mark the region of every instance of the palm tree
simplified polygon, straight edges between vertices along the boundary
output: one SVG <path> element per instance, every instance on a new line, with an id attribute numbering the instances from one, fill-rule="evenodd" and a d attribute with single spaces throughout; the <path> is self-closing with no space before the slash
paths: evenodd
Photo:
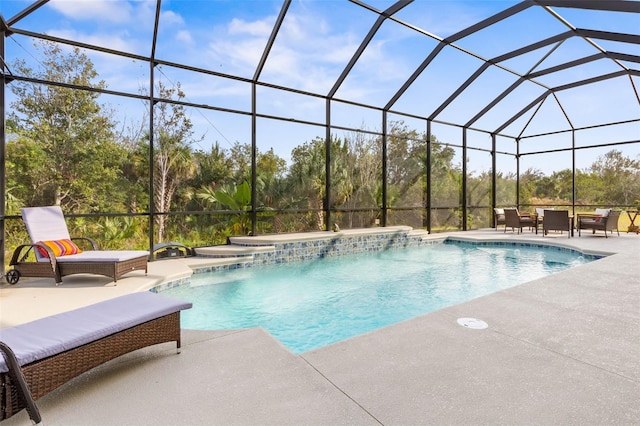
<path id="1" fill-rule="evenodd" d="M 219 190 L 214 190 L 210 187 L 202 187 L 196 194 L 197 198 L 210 205 L 218 204 L 235 212 L 231 220 L 231 229 L 233 234 L 238 235 L 249 235 L 252 229 L 250 212 L 252 207 L 251 204 L 251 188 L 249 183 L 245 180 L 239 186 L 233 183 L 222 186 Z"/>
<path id="2" fill-rule="evenodd" d="M 170 211 L 173 198 L 177 189 L 181 183 L 193 177 L 196 172 L 196 167 L 192 157 L 192 152 L 189 147 L 181 143 L 181 141 L 161 131 L 160 136 L 157 140 L 158 147 L 154 154 L 154 183 L 153 187 L 154 199 L 154 205 L 156 212 L 163 213 Z M 155 215 L 158 234 L 158 242 L 164 241 L 168 216 L 164 214 Z"/>
<path id="3" fill-rule="evenodd" d="M 305 203 L 307 208 L 315 209 L 315 228 L 322 231 L 324 227 L 324 211 L 325 185 L 326 180 L 325 165 L 324 139 L 317 137 L 313 141 L 304 143 L 304 144 L 293 149 L 292 154 L 292 165 L 290 169 L 290 177 L 296 190 L 296 194 L 299 201 Z"/>
<path id="4" fill-rule="evenodd" d="M 158 101 L 154 106 L 153 135 L 153 203 L 156 214 L 155 221 L 157 228 L 157 238 L 159 242 L 164 241 L 168 217 L 166 213 L 170 211 L 177 190 L 196 174 L 197 167 L 191 145 L 200 141 L 202 137 L 198 140 L 193 139 L 192 124 L 183 106 L 175 103 Z M 149 170 L 149 147 L 150 135 L 148 132 L 138 145 L 137 160 L 144 176 Z M 179 100 L 185 97 L 178 82 L 174 88 L 167 88 L 159 81 L 157 92 L 160 99 L 172 100 L 175 96 Z"/>

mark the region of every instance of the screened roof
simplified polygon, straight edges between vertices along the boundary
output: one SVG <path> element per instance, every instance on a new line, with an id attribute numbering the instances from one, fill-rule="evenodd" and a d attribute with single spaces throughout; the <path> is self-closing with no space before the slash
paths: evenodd
<path id="1" fill-rule="evenodd" d="M 460 1 L 320 0 L 265 1 L 243 0 L 192 1 L 56 0 L 32 2 L 3 0 L 0 7 L 5 34 L 4 73 L 11 76 L 11 62 L 17 58 L 36 64 L 41 60 L 31 41 L 32 35 L 81 47 L 95 64 L 100 78 L 107 83 L 106 96 L 149 92 L 151 62 L 157 70 L 155 77 L 170 85 L 180 83 L 190 105 L 214 108 L 217 114 L 199 113 L 194 120 L 209 140 L 248 140 L 250 123 L 246 116 L 254 112 L 264 117 L 283 117 L 300 123 L 326 123 L 326 100 L 332 100 L 331 126 L 380 128 L 380 110 L 403 119 L 428 119 L 515 138 L 525 138 L 616 123 L 601 130 L 586 132 L 574 142 L 578 145 L 625 144 L 624 150 L 633 154 L 640 152 L 640 2 L 611 0 Z M 115 98 L 117 113 L 136 115 L 140 100 Z M 549 137 L 546 144 L 528 150 L 554 149 Z M 251 83 L 257 83 L 255 111 Z M 300 139 L 312 137 L 315 132 L 301 131 Z M 275 138 L 266 145 L 287 144 Z M 224 112 L 241 112 L 232 117 Z"/>

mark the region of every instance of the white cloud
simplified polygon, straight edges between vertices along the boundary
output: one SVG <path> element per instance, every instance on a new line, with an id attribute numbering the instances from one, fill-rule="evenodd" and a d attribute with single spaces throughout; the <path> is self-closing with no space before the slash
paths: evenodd
<path id="1" fill-rule="evenodd" d="M 224 67 L 224 71 L 228 73 L 232 73 L 236 72 L 241 75 L 248 76 L 252 75 L 261 56 L 265 46 L 264 40 L 252 38 L 244 40 L 231 40 L 225 39 L 209 43 L 208 54 L 214 64 L 218 63 Z"/>
<path id="2" fill-rule="evenodd" d="M 289 15 L 284 22 L 279 37 L 284 39 L 293 44 L 303 42 L 313 41 L 311 32 L 310 31 L 312 28 L 317 30 L 321 26 L 317 25 L 317 21 L 315 22 L 299 15 Z"/>
<path id="3" fill-rule="evenodd" d="M 141 1 L 136 1 L 133 3 L 135 6 L 135 10 L 132 14 L 132 19 L 135 26 L 142 29 L 148 30 L 152 29 L 155 21 L 156 5 L 156 1 L 150 0 L 143 0 Z"/>
<path id="4" fill-rule="evenodd" d="M 135 53 L 134 45 L 130 42 L 128 37 L 112 33 L 108 34 L 100 34 L 96 33 L 89 35 L 75 31 L 65 30 L 52 30 L 48 33 L 53 36 L 65 39 L 82 41 L 84 43 L 99 46 L 103 46 L 111 49 L 129 52 L 134 51 Z"/>
<path id="5" fill-rule="evenodd" d="M 242 35 L 244 34 L 256 36 L 267 36 L 271 33 L 273 26 L 273 19 L 270 17 L 263 20 L 251 22 L 235 18 L 232 19 L 228 26 L 228 32 L 232 35 Z"/>
<path id="6" fill-rule="evenodd" d="M 160 21 L 162 25 L 184 25 L 184 19 L 178 14 L 172 11 L 166 11 L 161 14 Z"/>
<path id="7" fill-rule="evenodd" d="M 286 18 L 267 61 L 264 75 L 269 81 L 320 93 L 324 92 L 330 87 L 342 68 L 352 56 L 358 45 L 355 36 L 349 32 L 331 34 L 331 26 L 322 17 L 312 13 L 306 15 L 289 13 Z M 211 42 L 209 46 L 210 54 L 226 66 L 231 66 L 232 70 L 243 69 L 242 75 L 252 75 L 264 50 L 275 21 L 275 16 L 271 16 L 252 22 L 233 18 L 226 27 L 227 33 L 218 40 Z"/>
<path id="8" fill-rule="evenodd" d="M 133 9 L 130 3 L 126 2 L 117 2 L 106 0 L 51 0 L 47 5 L 68 18 L 79 20 L 90 20 L 116 22 L 126 22 L 130 21 Z"/>
<path id="9" fill-rule="evenodd" d="M 176 34 L 176 40 L 180 42 L 189 44 L 193 44 L 193 40 L 192 36 L 190 32 L 186 30 L 178 30 Z"/>

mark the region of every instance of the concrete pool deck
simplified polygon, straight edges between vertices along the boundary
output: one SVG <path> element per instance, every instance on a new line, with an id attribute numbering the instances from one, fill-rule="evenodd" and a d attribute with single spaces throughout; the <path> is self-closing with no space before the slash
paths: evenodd
<path id="1" fill-rule="evenodd" d="M 191 425 L 408 424 L 559 424 L 591 425 L 640 423 L 640 235 L 622 233 L 606 239 L 601 235 L 566 236 L 481 230 L 433 235 L 469 238 L 548 242 L 592 252 L 604 252 L 617 254 L 546 278 L 540 279 L 300 355 L 292 354 L 262 329 L 227 331 L 183 331 L 183 351 L 177 356 L 173 344 L 158 345 L 123 356 L 77 378 L 37 402 L 45 425 Z M 133 291 L 141 291 L 163 281 L 189 276 L 189 264 L 199 259 L 179 259 L 151 263 L 147 278 L 135 272 L 113 285 L 108 278 L 67 277 L 63 286 L 55 287 L 51 280 L 23 280 L 15 287 L 0 285 L 0 326 L 5 327 Z M 474 317 L 489 323 L 486 330 L 473 330 L 457 325 L 457 318 Z M 25 411 L 3 422 L 3 426 L 30 424 Z"/>

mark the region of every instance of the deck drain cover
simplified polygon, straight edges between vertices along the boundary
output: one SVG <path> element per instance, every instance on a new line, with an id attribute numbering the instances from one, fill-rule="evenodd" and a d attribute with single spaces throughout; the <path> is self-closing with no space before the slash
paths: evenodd
<path id="1" fill-rule="evenodd" d="M 457 321 L 458 324 L 464 327 L 472 329 L 484 329 L 488 328 L 488 324 L 485 322 L 481 320 L 473 318 L 459 318 Z"/>

